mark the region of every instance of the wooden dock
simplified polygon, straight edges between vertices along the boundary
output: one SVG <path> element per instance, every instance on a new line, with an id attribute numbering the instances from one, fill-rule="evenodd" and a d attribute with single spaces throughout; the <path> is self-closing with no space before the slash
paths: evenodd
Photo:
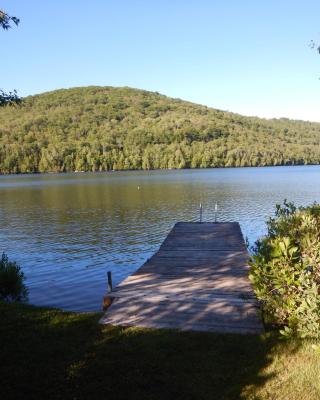
<path id="1" fill-rule="evenodd" d="M 169 328 L 186 330 L 257 334 L 263 332 L 263 326 L 258 314 L 258 306 L 248 278 L 248 253 L 243 238 L 240 227 L 238 223 L 191 223 L 179 222 L 173 228 L 157 252 L 133 274 L 123 281 L 110 294 L 114 301 L 100 321 L 103 324 L 110 324 L 124 326 L 137 326 L 155 328 Z"/>

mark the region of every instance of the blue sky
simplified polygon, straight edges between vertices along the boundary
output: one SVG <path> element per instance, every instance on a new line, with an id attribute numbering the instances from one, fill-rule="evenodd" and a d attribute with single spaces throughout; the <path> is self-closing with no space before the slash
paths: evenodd
<path id="1" fill-rule="evenodd" d="M 320 55 L 308 48 L 311 38 L 320 42 L 320 1 L 258 0 L 126 0 L 57 0 L 46 1 L 0 0 L 0 8 L 21 19 L 19 27 L 0 32 L 1 53 L 0 76 L 0 88 L 7 90 L 17 88 L 20 95 L 24 96 L 64 87 L 95 85 L 128 86 L 154 91 L 202 104 L 247 115 L 255 115 L 263 117 L 284 117 L 320 121 Z"/>

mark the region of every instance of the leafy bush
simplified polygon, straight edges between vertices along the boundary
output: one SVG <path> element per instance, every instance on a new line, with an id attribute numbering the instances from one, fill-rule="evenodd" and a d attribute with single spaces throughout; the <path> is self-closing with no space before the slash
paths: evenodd
<path id="1" fill-rule="evenodd" d="M 0 300 L 9 301 L 23 301 L 27 300 L 27 289 L 24 283 L 24 275 L 19 265 L 15 262 L 10 261 L 5 253 L 3 253 L 0 262 Z"/>
<path id="2" fill-rule="evenodd" d="M 274 218 L 270 218 L 267 224 L 268 231 L 267 235 L 256 242 L 253 251 L 249 276 L 257 296 L 261 303 L 266 321 L 282 327 L 281 332 L 287 336 L 310 337 L 320 338 L 320 204 L 315 203 L 310 206 L 297 208 L 294 204 L 285 200 L 283 206 L 277 205 Z"/>

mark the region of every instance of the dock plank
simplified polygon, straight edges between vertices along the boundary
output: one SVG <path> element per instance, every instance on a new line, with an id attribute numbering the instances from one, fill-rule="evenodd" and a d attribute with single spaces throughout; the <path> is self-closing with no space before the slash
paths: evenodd
<path id="1" fill-rule="evenodd" d="M 258 311 L 258 305 L 248 277 L 248 255 L 239 224 L 235 223 L 190 223 L 178 222 L 168 235 L 156 253 L 133 274 L 118 285 L 110 295 L 113 299 L 113 303 L 99 322 L 106 324 L 187 330 L 256 334 L 263 331 L 263 327 Z"/>

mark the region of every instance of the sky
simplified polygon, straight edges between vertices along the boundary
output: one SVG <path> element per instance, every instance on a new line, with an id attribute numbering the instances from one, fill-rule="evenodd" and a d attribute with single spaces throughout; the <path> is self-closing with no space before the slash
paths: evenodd
<path id="1" fill-rule="evenodd" d="M 21 20 L 19 26 L 6 31 L 0 31 L 1 56 L 0 69 L 0 87 L 6 91 L 17 89 L 19 95 L 26 96 L 56 89 L 90 85 L 113 86 L 126 86 L 159 92 L 168 96 L 182 99 L 224 110 L 267 118 L 278 118 L 283 117 L 320 122 L 320 55 L 309 47 L 311 39 L 320 42 L 320 0 L 314 0 L 153 0 L 27 0 L 0 0 L 0 8 Z"/>

